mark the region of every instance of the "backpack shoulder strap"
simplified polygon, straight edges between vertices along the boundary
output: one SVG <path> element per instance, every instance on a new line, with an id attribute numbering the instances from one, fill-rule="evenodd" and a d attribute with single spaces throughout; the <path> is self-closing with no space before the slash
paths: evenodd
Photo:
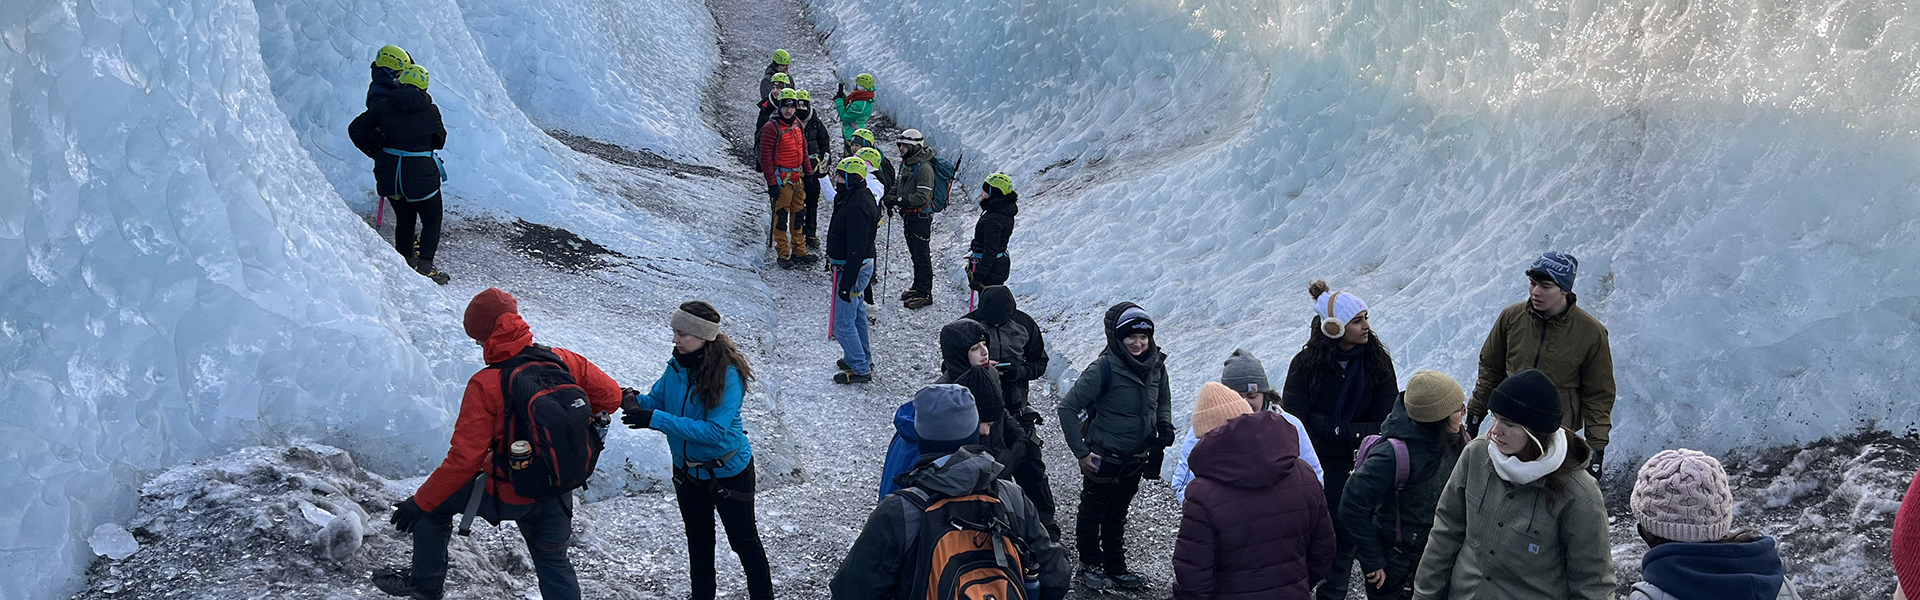
<path id="1" fill-rule="evenodd" d="M 1404 488 L 1410 477 L 1410 457 L 1406 442 L 1397 438 L 1386 438 L 1394 453 L 1395 463 L 1395 490 Z"/>

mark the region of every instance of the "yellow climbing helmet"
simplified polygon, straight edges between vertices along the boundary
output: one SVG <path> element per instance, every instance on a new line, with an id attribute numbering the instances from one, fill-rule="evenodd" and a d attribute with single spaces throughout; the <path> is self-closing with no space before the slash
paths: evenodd
<path id="1" fill-rule="evenodd" d="M 808 91 L 803 89 L 796 89 L 796 98 L 801 102 L 810 104 L 810 95 Z"/>
<path id="2" fill-rule="evenodd" d="M 883 160 L 883 156 L 877 149 L 870 147 L 863 147 L 854 153 L 857 157 L 872 165 L 879 165 Z"/>
<path id="3" fill-rule="evenodd" d="M 875 80 L 874 76 L 868 73 L 860 73 L 855 79 L 856 86 L 870 91 L 875 89 Z"/>
<path id="4" fill-rule="evenodd" d="M 408 64 L 396 78 L 397 83 L 416 87 L 422 90 L 427 90 L 429 85 L 429 73 L 425 67 L 417 64 Z"/>
<path id="5" fill-rule="evenodd" d="M 847 157 L 840 161 L 837 166 L 838 171 L 860 176 L 864 178 L 867 174 L 867 170 L 866 161 L 856 156 L 857 157 Z"/>
<path id="6" fill-rule="evenodd" d="M 790 65 L 791 61 L 791 55 L 786 49 L 775 49 L 773 56 L 773 63 L 780 65 Z"/>
<path id="7" fill-rule="evenodd" d="M 999 172 L 995 172 L 986 177 L 984 185 L 997 190 L 1003 195 L 1009 195 L 1013 193 L 1013 187 L 1011 179 L 1007 174 Z"/>
<path id="8" fill-rule="evenodd" d="M 781 101 L 788 100 L 798 100 L 798 91 L 790 88 L 791 89 L 785 89 L 778 92 L 776 99 Z"/>
<path id="9" fill-rule="evenodd" d="M 775 84 L 785 84 L 791 87 L 792 83 L 791 77 L 785 73 L 775 73 L 771 78 L 771 82 Z"/>
<path id="10" fill-rule="evenodd" d="M 386 45 L 379 49 L 373 66 L 399 71 L 413 64 L 409 54 L 398 46 Z"/>
<path id="11" fill-rule="evenodd" d="M 858 140 L 863 140 L 867 146 L 871 146 L 876 145 L 874 133 L 870 130 L 865 128 L 860 128 L 853 131 L 853 137 Z"/>

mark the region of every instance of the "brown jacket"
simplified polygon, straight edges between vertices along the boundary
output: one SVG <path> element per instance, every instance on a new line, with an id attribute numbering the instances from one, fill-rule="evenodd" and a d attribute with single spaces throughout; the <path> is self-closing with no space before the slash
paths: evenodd
<path id="1" fill-rule="evenodd" d="M 1469 412 L 1477 418 L 1485 416 L 1491 390 L 1510 375 L 1533 367 L 1542 371 L 1556 384 L 1562 403 L 1563 427 L 1579 433 L 1584 428 L 1584 436 L 1594 449 L 1603 450 L 1609 442 L 1612 410 L 1617 398 L 1607 328 L 1577 305 L 1577 297 L 1570 293 L 1568 311 L 1550 320 L 1532 310 L 1525 301 L 1509 306 L 1501 312 L 1483 346 L 1480 356 L 1478 381 L 1468 405 Z"/>

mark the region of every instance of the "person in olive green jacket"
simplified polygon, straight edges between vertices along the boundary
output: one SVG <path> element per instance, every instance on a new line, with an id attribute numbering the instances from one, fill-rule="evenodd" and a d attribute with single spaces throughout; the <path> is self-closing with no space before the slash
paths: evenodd
<path id="1" fill-rule="evenodd" d="M 1526 369 L 1539 369 L 1554 382 L 1561 403 L 1562 427 L 1583 434 L 1595 454 L 1587 470 L 1597 480 L 1602 478 L 1604 451 L 1610 440 L 1611 414 L 1617 397 L 1607 328 L 1577 304 L 1577 297 L 1572 291 L 1579 262 L 1571 255 L 1550 251 L 1535 261 L 1527 273 L 1530 279 L 1529 300 L 1504 308 L 1483 345 L 1479 362 L 1479 377 L 1469 404 L 1468 427 L 1476 436 L 1487 413 L 1490 390 L 1513 374 Z"/>
<path id="2" fill-rule="evenodd" d="M 1153 340 L 1154 324 L 1146 311 L 1128 301 L 1109 308 L 1104 319 L 1107 346 L 1055 407 L 1066 443 L 1079 462 L 1083 483 L 1075 528 L 1076 544 L 1081 563 L 1076 579 L 1086 588 L 1100 590 L 1112 586 L 1136 590 L 1145 584 L 1144 578 L 1126 567 L 1123 543 L 1127 515 L 1142 478 L 1158 479 L 1165 448 L 1173 444 L 1172 399 L 1164 354 Z M 1088 420 L 1083 433 L 1082 410 Z"/>
<path id="3" fill-rule="evenodd" d="M 1335 523 L 1352 542 L 1355 556 L 1364 575 L 1368 599 L 1403 599 L 1410 590 L 1413 571 L 1420 561 L 1433 520 L 1436 503 L 1467 442 L 1463 426 L 1465 411 L 1463 390 L 1455 380 L 1438 372 L 1422 370 L 1410 377 L 1406 391 L 1380 429 L 1383 438 L 1366 452 L 1345 485 Z M 1404 452 L 1396 450 L 1393 439 L 1405 448 Z"/>
<path id="4" fill-rule="evenodd" d="M 1584 469 L 1591 450 L 1579 436 L 1562 427 L 1558 393 L 1552 381 L 1540 371 L 1529 369 L 1515 374 L 1490 391 L 1487 407 L 1494 418 L 1487 435 L 1468 443 L 1441 494 L 1429 538 L 1415 578 L 1414 600 L 1611 600 L 1616 586 L 1604 499 L 1594 479 Z"/>

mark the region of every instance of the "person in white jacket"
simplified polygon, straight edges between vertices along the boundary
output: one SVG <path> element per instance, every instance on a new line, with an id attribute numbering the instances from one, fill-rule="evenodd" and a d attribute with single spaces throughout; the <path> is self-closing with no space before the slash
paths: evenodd
<path id="1" fill-rule="evenodd" d="M 1324 471 L 1318 456 L 1309 440 L 1303 423 L 1281 409 L 1278 393 L 1270 385 L 1262 363 L 1246 350 L 1237 350 L 1227 359 L 1220 384 L 1238 395 L 1240 410 L 1223 403 L 1209 407 L 1205 406 L 1207 395 L 1204 387 L 1200 400 L 1196 402 L 1195 411 L 1190 428 L 1179 445 L 1170 483 L 1179 501 L 1184 504 L 1184 490 L 1194 477 L 1188 461 L 1192 450 L 1204 434 L 1235 416 L 1261 410 L 1281 414 L 1294 428 L 1299 438 L 1299 457 L 1310 465 L 1317 479 L 1324 483 Z M 1202 416 L 1203 408 L 1216 411 L 1203 420 Z"/>

